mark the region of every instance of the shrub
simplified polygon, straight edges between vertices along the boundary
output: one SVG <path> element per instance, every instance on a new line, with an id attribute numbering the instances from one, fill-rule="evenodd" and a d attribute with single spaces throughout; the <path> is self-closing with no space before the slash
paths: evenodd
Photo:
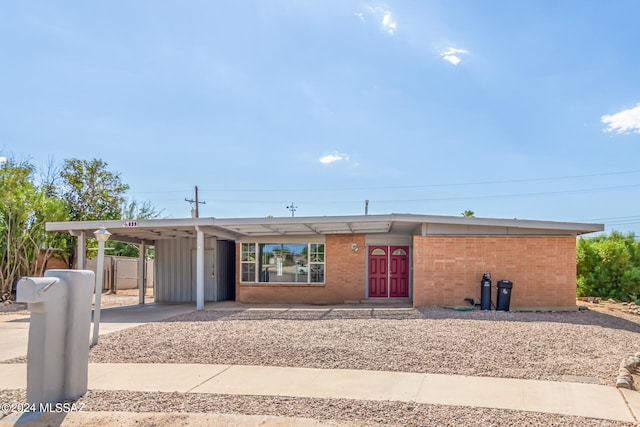
<path id="1" fill-rule="evenodd" d="M 637 301 L 640 297 L 640 243 L 636 241 L 633 233 L 625 234 L 613 232 L 608 236 L 599 236 L 591 238 L 579 238 L 577 246 L 577 296 L 592 296 L 604 298 L 611 298 L 624 301 Z"/>

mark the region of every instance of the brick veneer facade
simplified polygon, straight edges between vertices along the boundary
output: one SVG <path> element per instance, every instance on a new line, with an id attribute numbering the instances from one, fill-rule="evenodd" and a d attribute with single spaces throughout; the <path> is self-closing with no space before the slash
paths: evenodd
<path id="1" fill-rule="evenodd" d="M 483 272 L 492 273 L 492 302 L 496 300 L 496 281 L 503 279 L 512 280 L 511 308 L 576 308 L 576 238 L 569 236 L 413 236 L 413 296 L 414 306 L 430 305 L 445 306 L 466 306 L 464 298 L 480 298 L 480 282 Z"/>
<path id="2" fill-rule="evenodd" d="M 365 245 L 365 238 L 363 234 L 342 234 L 338 235 L 327 235 L 325 243 L 325 285 L 276 284 L 266 283 L 240 283 L 240 243 L 236 243 L 236 300 L 242 302 L 285 303 L 310 303 L 323 304 L 342 303 L 346 301 L 363 300 L 365 296 L 365 258 L 366 254 Z M 352 251 L 352 243 L 357 243 L 359 251 Z"/>
<path id="3" fill-rule="evenodd" d="M 462 306 L 467 305 L 463 298 L 480 298 L 480 282 L 483 272 L 492 273 L 492 302 L 496 301 L 496 282 L 502 278 L 513 282 L 511 308 L 545 308 L 568 309 L 575 308 L 576 283 L 576 238 L 571 236 L 413 236 L 413 305 Z M 238 273 L 236 277 L 236 300 L 241 302 L 334 304 L 365 299 L 366 273 L 365 259 L 366 255 L 365 238 L 363 234 L 326 235 L 325 285 L 308 285 L 261 283 L 240 283 Z M 240 272 L 240 247 L 238 242 L 236 252 L 236 271 Z M 351 248 L 351 243 L 356 243 L 360 249 L 355 253 Z"/>

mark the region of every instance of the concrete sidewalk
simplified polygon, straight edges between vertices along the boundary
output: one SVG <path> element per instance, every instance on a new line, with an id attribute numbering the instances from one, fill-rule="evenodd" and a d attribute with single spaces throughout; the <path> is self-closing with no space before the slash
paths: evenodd
<path id="1" fill-rule="evenodd" d="M 640 418 L 640 393 L 607 386 L 577 383 L 449 375 L 395 372 L 228 365 L 178 364 L 89 364 L 89 388 L 96 390 L 126 390 L 144 392 L 160 391 L 167 392 L 228 394 L 391 401 L 494 408 L 561 414 L 636 423 Z M 13 389 L 26 387 L 26 364 L 18 364 L 0 379 L 0 388 Z"/>

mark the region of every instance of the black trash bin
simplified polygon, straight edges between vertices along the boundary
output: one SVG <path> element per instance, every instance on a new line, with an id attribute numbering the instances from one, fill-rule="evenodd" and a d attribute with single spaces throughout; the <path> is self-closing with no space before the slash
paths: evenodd
<path id="1" fill-rule="evenodd" d="M 507 280 L 501 280 L 497 282 L 497 289 L 496 310 L 503 311 L 509 311 L 510 303 L 511 290 L 513 285 L 511 281 Z"/>
<path id="2" fill-rule="evenodd" d="M 490 273 L 484 273 L 481 282 L 481 310 L 491 310 L 491 277 Z"/>

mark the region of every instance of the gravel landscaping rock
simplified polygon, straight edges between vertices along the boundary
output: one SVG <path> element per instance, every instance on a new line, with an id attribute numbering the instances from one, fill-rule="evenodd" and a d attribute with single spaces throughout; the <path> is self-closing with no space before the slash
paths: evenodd
<path id="1" fill-rule="evenodd" d="M 352 426 L 502 426 L 508 425 L 529 426 L 632 426 L 632 423 L 617 422 L 580 417 L 496 409 L 379 401 L 362 401 L 342 399 L 322 399 L 182 393 L 146 393 L 123 391 L 105 391 L 93 390 L 76 402 L 83 404 L 83 411 L 115 411 L 143 413 L 166 413 L 165 418 L 170 420 L 170 414 L 183 413 L 217 413 L 311 418 L 322 421 L 337 421 Z M 0 391 L 0 401 L 9 402 L 22 402 L 26 397 L 24 390 Z M 155 417 L 156 423 L 142 425 L 164 425 L 162 421 L 163 414 Z M 179 425 L 188 425 L 184 419 Z"/>
<path id="2" fill-rule="evenodd" d="M 105 335 L 90 352 L 90 363 L 154 363 L 201 363 L 355 369 L 435 373 L 561 381 L 571 377 L 590 378 L 599 383 L 614 385 L 620 361 L 629 355 L 629 343 L 640 342 L 640 322 L 597 312 L 591 310 L 559 313 L 535 313 L 482 311 L 462 312 L 438 308 L 391 310 L 387 309 L 233 310 L 192 312 L 172 318 L 164 322 L 153 323 Z"/>

